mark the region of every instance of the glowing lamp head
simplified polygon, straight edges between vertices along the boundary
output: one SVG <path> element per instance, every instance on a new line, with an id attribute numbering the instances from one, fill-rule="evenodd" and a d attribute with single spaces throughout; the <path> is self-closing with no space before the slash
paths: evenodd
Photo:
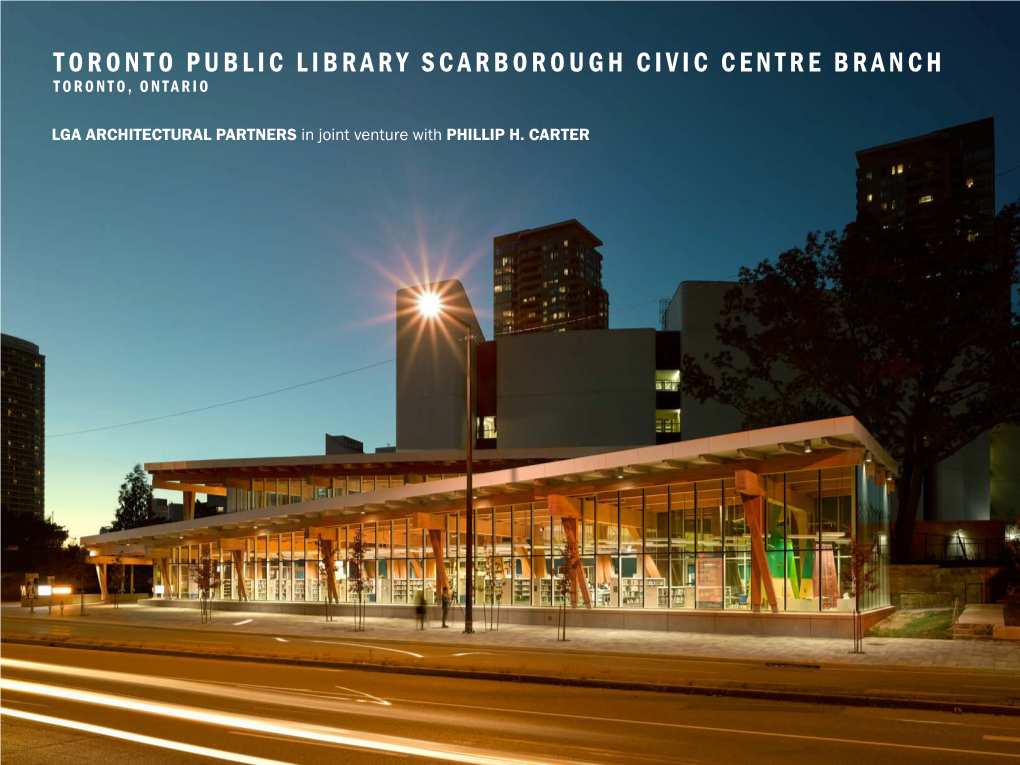
<path id="1" fill-rule="evenodd" d="M 425 291 L 420 294 L 418 300 L 418 309 L 420 314 L 427 319 L 435 319 L 442 313 L 442 303 L 438 294 L 430 291 Z"/>

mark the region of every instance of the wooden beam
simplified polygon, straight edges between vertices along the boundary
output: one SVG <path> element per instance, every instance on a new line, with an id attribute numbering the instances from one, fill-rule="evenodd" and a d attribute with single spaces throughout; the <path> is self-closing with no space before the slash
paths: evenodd
<path id="1" fill-rule="evenodd" d="M 685 469 L 690 467 L 690 463 L 683 460 L 675 459 L 663 459 L 662 462 L 664 466 L 679 469 Z"/>
<path id="2" fill-rule="evenodd" d="M 88 558 L 89 563 L 100 564 L 142 565 L 152 565 L 153 561 L 150 557 L 130 556 L 96 555 Z"/>
<path id="3" fill-rule="evenodd" d="M 165 480 L 158 478 L 153 478 L 152 485 L 152 489 L 158 489 L 196 493 L 219 496 L 227 496 L 227 489 L 223 486 L 212 486 L 197 484 L 191 484 Z"/>
<path id="4" fill-rule="evenodd" d="M 700 454 L 697 459 L 704 463 L 716 465 L 724 465 L 733 461 L 728 458 L 719 455 L 711 454 Z"/>
<path id="5" fill-rule="evenodd" d="M 734 487 L 736 492 L 751 496 L 766 496 L 765 490 L 761 487 L 758 474 L 746 469 L 739 469 L 734 472 Z"/>
<path id="6" fill-rule="evenodd" d="M 858 444 L 840 439 L 831 437 L 824 437 L 820 440 L 828 447 L 842 450 L 851 449 L 859 446 Z"/>
<path id="7" fill-rule="evenodd" d="M 807 454 L 808 452 L 805 446 L 801 444 L 791 443 L 779 443 L 777 446 L 781 451 L 792 454 Z"/>
<path id="8" fill-rule="evenodd" d="M 751 460 L 762 460 L 766 459 L 768 455 L 763 452 L 751 449 L 738 449 L 737 451 L 739 456 L 744 459 Z"/>

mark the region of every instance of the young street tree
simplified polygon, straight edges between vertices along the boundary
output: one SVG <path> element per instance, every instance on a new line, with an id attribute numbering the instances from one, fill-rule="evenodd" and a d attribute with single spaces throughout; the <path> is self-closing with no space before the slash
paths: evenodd
<path id="1" fill-rule="evenodd" d="M 993 240 L 966 241 L 957 231 L 953 214 L 944 215 L 943 228 L 935 232 L 885 231 L 848 226 L 843 233 L 809 234 L 806 244 L 740 272 L 740 286 L 727 293 L 716 335 L 725 350 L 708 359 L 683 358 L 684 391 L 700 400 L 714 399 L 740 410 L 749 429 L 846 414 L 856 417 L 901 465 L 897 483 L 899 510 L 894 536 L 893 558 L 907 560 L 925 473 L 995 425 L 1020 417 L 1020 315 L 1012 309 L 1009 298 L 1020 282 L 1017 265 L 1020 240 L 1020 204 L 1007 205 L 996 218 Z"/>
<path id="2" fill-rule="evenodd" d="M 356 595 L 355 610 L 355 631 L 363 631 L 365 627 L 365 602 L 364 597 L 366 593 L 367 583 L 364 572 L 366 551 L 366 547 L 362 531 L 359 527 L 350 545 L 349 564 L 350 568 L 349 579 L 349 585 Z"/>
<path id="3" fill-rule="evenodd" d="M 115 609 L 119 608 L 119 603 L 120 597 L 123 593 L 125 577 L 124 572 L 124 566 L 117 557 L 115 563 L 107 565 L 107 588 L 110 598 Z"/>
<path id="4" fill-rule="evenodd" d="M 856 537 L 850 540 L 848 561 L 842 571 L 843 588 L 854 601 L 853 639 L 854 643 L 853 653 L 863 653 L 863 627 L 861 615 L 861 595 L 877 591 L 880 585 L 877 577 L 874 547 Z"/>
<path id="5" fill-rule="evenodd" d="M 220 579 L 216 563 L 212 560 L 210 548 L 202 545 L 199 561 L 191 566 L 191 576 L 200 594 L 201 619 L 203 623 L 212 621 L 212 603 L 211 594 L 219 587 Z"/>
<path id="6" fill-rule="evenodd" d="M 146 474 L 141 465 L 137 463 L 126 477 L 120 488 L 115 520 L 112 526 L 113 530 L 117 531 L 141 527 L 159 522 L 152 515 L 152 489 Z"/>

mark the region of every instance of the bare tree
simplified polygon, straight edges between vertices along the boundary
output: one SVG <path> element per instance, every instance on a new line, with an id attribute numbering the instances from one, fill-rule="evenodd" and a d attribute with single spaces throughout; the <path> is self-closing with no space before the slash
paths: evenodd
<path id="1" fill-rule="evenodd" d="M 564 561 L 557 569 L 558 579 L 556 584 L 560 597 L 560 604 L 557 640 L 566 641 L 567 613 L 567 603 L 572 597 L 574 574 L 574 561 L 576 557 L 576 544 L 569 537 L 561 551 Z"/>
<path id="2" fill-rule="evenodd" d="M 219 587 L 220 579 L 217 564 L 212 560 L 210 548 L 202 546 L 199 561 L 191 566 L 190 573 L 199 591 L 202 623 L 211 622 L 212 618 L 212 605 L 211 592 Z"/>
<path id="3" fill-rule="evenodd" d="M 854 653 L 863 653 L 863 629 L 860 604 L 862 594 L 876 591 L 880 586 L 876 573 L 877 557 L 871 543 L 864 543 L 856 537 L 850 541 L 848 565 L 841 571 L 845 589 L 854 600 L 853 631 Z"/>
<path id="4" fill-rule="evenodd" d="M 115 609 L 119 608 L 119 601 L 120 597 L 123 593 L 124 583 L 124 567 L 119 558 L 116 558 L 114 563 L 107 565 L 107 589 Z"/>
<path id="5" fill-rule="evenodd" d="M 355 609 L 355 631 L 363 631 L 365 627 L 365 601 L 364 597 L 367 586 L 365 575 L 365 544 L 362 531 L 359 527 L 349 547 L 349 562 L 350 566 L 349 581 L 349 586 L 353 589 L 356 596 Z"/>

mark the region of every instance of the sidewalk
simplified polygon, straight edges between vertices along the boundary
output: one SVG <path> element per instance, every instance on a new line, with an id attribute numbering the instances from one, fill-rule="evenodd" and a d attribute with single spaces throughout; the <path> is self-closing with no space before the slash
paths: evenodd
<path id="1" fill-rule="evenodd" d="M 500 625 L 498 630 L 486 630 L 481 618 L 474 620 L 475 635 L 465 636 L 460 612 L 451 629 L 442 629 L 436 620 L 424 631 L 416 631 L 411 620 L 367 617 L 365 632 L 354 633 L 352 617 L 335 618 L 331 623 L 320 616 L 280 615 L 231 611 L 214 613 L 212 624 L 202 624 L 196 609 L 123 605 L 116 610 L 111 606 L 86 606 L 89 616 L 104 623 L 205 631 L 224 630 L 239 634 L 260 634 L 287 637 L 321 638 L 347 634 L 379 641 L 395 641 L 567 651 L 588 651 L 741 661 L 909 667 L 944 667 L 1020 671 L 1020 645 L 999 642 L 874 638 L 865 638 L 865 654 L 850 654 L 851 640 L 840 639 L 747 636 L 626 630 L 570 628 L 568 615 L 567 643 L 556 641 L 556 626 Z M 65 609 L 64 620 L 79 619 L 77 607 Z M 29 609 L 4 609 L 4 615 L 25 615 Z"/>

